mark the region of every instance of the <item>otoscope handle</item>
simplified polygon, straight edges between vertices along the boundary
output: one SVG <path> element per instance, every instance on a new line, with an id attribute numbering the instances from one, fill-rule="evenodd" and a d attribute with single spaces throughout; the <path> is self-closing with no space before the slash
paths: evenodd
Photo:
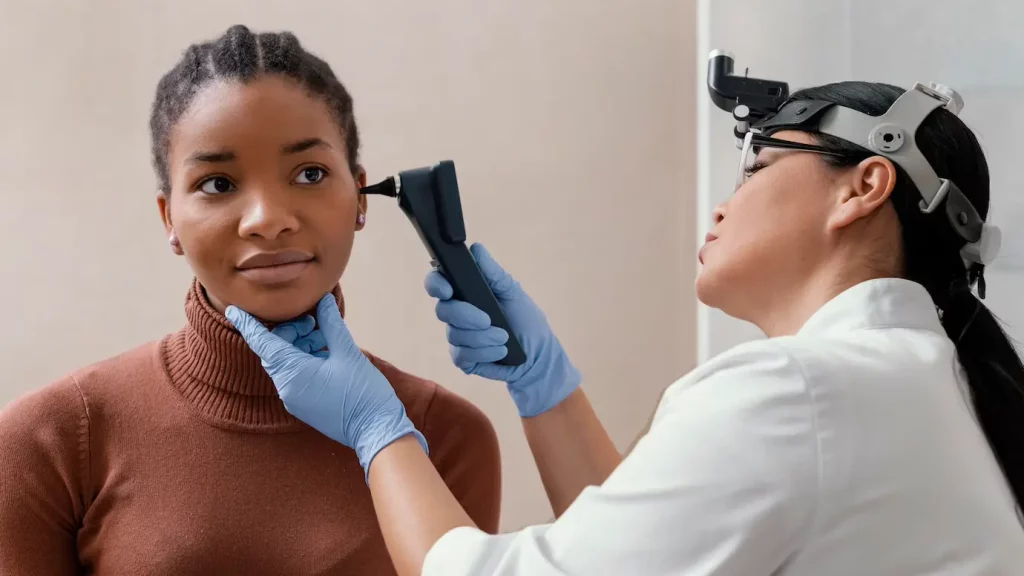
<path id="1" fill-rule="evenodd" d="M 495 297 L 465 243 L 466 235 L 454 164 L 450 161 L 443 161 L 433 166 L 403 171 L 396 177 L 387 179 L 380 184 L 363 189 L 363 194 L 380 194 L 397 198 L 400 207 L 414 227 L 432 259 L 432 263 L 454 288 L 454 298 L 471 304 L 487 313 L 493 325 L 502 328 L 508 333 L 507 354 L 498 364 L 513 366 L 522 365 L 526 360 L 525 353 Z"/>
<path id="2" fill-rule="evenodd" d="M 503 365 L 516 366 L 523 364 L 526 360 L 526 355 L 499 304 L 486 282 L 471 253 L 464 243 L 442 245 L 436 252 L 435 259 L 432 263 L 453 287 L 454 299 L 464 301 L 482 310 L 490 317 L 492 325 L 501 328 L 507 332 L 509 337 L 506 343 L 507 353 L 505 357 L 496 363 Z"/>

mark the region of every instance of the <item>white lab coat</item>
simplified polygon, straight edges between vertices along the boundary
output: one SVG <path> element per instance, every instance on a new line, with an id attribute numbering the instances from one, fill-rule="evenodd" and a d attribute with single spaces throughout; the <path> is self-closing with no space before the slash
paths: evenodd
<path id="1" fill-rule="evenodd" d="M 920 285 L 894 278 L 867 282 L 847 290 L 820 309 L 796 335 L 744 344 L 706 363 L 666 389 L 649 432 L 601 487 L 588 487 L 556 522 L 496 536 L 465 527 L 448 532 L 428 553 L 423 576 L 675 575 L 797 576 L 1024 575 L 1024 534 L 1011 493 L 966 399 L 954 347 L 943 331 L 931 298 Z"/>

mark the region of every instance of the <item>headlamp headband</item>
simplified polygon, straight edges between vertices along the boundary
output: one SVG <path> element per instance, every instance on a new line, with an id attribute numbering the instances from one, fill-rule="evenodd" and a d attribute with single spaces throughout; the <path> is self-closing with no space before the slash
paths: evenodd
<path id="1" fill-rule="evenodd" d="M 957 115 L 963 109 L 963 101 L 959 94 L 947 86 L 933 83 L 927 86 L 917 84 L 898 98 L 882 116 L 872 116 L 828 102 L 809 100 L 788 101 L 788 85 L 780 82 L 732 76 L 732 56 L 715 50 L 710 56 L 708 84 L 713 102 L 721 108 L 732 112 L 737 122 L 734 132 L 740 145 L 748 130 L 766 135 L 786 129 L 823 133 L 839 138 L 887 158 L 900 167 L 914 183 L 921 196 L 919 207 L 924 213 L 932 213 L 943 207 L 950 225 L 966 244 L 961 253 L 968 268 L 975 264 L 988 265 L 998 252 L 1002 235 L 997 227 L 985 223 L 971 202 L 952 181 L 939 177 L 917 146 L 915 136 L 919 127 L 934 110 L 941 107 Z"/>

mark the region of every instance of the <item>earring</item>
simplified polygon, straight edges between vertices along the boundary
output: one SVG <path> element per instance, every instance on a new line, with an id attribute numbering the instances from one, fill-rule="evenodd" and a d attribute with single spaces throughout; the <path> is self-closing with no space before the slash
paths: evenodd
<path id="1" fill-rule="evenodd" d="M 365 214 L 361 213 L 357 215 L 357 223 L 360 225 L 364 225 L 366 219 Z"/>
<path id="2" fill-rule="evenodd" d="M 182 249 L 180 243 L 176 235 L 172 233 L 169 237 L 168 240 L 173 252 L 177 254 L 182 254 Z"/>

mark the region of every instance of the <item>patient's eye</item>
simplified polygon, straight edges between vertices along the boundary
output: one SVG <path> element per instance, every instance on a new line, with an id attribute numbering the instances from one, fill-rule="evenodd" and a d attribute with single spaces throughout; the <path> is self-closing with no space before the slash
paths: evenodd
<path id="1" fill-rule="evenodd" d="M 199 188 L 203 192 L 209 194 L 218 194 L 232 191 L 235 187 L 228 178 L 221 176 L 215 176 L 207 179 L 201 182 Z"/>
<path id="2" fill-rule="evenodd" d="M 301 171 L 295 179 L 295 183 L 300 184 L 315 184 L 321 181 L 327 176 L 327 172 L 323 168 L 317 167 L 307 167 Z"/>

